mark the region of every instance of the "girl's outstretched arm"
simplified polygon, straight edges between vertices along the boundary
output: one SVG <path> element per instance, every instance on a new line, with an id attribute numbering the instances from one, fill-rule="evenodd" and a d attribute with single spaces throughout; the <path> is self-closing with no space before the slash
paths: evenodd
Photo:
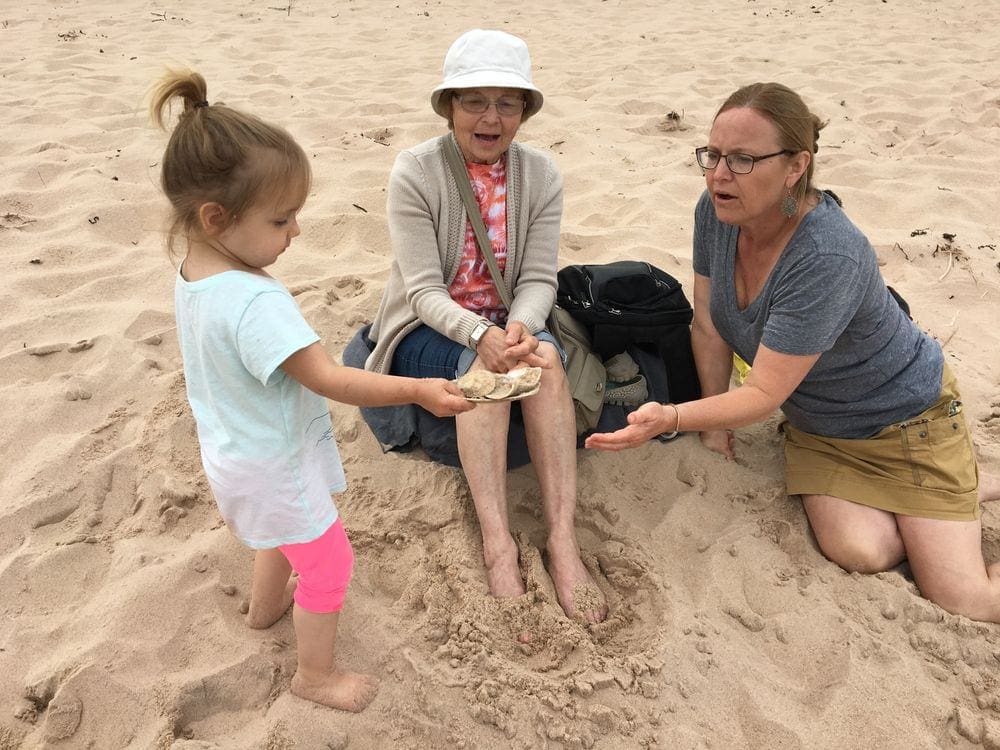
<path id="1" fill-rule="evenodd" d="M 420 379 L 378 374 L 355 368 L 336 365 L 319 341 L 296 352 L 282 363 L 281 368 L 290 376 L 307 388 L 329 399 L 358 406 L 382 406 L 415 403 L 437 416 L 450 416 L 473 409 L 475 404 L 466 400 L 459 389 L 451 381 L 436 378 Z"/>

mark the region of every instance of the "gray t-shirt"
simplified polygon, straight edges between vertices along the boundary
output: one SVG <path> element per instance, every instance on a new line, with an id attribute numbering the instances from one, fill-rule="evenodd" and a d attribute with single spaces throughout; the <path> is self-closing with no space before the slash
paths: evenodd
<path id="1" fill-rule="evenodd" d="M 909 419 L 925 410 L 939 397 L 944 357 L 939 345 L 913 324 L 890 295 L 880 273 L 873 248 L 831 197 L 823 193 L 819 205 L 806 215 L 777 262 L 759 295 L 743 310 L 738 309 L 734 275 L 738 227 L 719 222 L 707 192 L 700 198 L 695 214 L 693 265 L 696 273 L 712 278 L 710 309 L 715 328 L 732 349 L 751 365 L 760 343 L 777 352 L 795 355 L 821 354 L 817 362 L 781 408 L 791 424 L 807 432 L 837 438 L 865 438 L 889 425 Z"/>

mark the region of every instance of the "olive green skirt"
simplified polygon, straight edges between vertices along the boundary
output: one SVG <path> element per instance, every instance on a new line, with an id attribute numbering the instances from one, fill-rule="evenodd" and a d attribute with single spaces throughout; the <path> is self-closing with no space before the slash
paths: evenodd
<path id="1" fill-rule="evenodd" d="M 801 431 L 786 422 L 781 426 L 785 434 L 786 482 L 788 494 L 816 494 L 833 496 L 893 513 L 944 520 L 969 521 L 979 517 L 977 464 L 955 377 L 945 363 L 940 399 L 920 415 L 903 423 L 890 425 L 869 439 L 829 438 Z"/>

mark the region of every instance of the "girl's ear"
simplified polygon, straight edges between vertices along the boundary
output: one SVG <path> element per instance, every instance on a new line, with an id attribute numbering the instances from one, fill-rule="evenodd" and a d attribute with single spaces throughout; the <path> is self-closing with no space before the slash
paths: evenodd
<path id="1" fill-rule="evenodd" d="M 220 204 L 213 202 L 201 204 L 198 210 L 199 222 L 202 230 L 207 236 L 212 237 L 216 236 L 229 227 L 232 222 L 232 218 L 227 210 Z"/>

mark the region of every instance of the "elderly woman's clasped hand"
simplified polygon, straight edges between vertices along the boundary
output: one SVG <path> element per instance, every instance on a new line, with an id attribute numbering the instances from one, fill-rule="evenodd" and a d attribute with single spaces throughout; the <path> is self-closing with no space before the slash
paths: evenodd
<path id="1" fill-rule="evenodd" d="M 486 370 L 501 373 L 521 367 L 540 367 L 548 370 L 552 364 L 535 353 L 540 341 L 528 331 L 522 322 L 510 321 L 505 329 L 495 326 L 490 327 L 480 341 L 476 351 Z"/>

